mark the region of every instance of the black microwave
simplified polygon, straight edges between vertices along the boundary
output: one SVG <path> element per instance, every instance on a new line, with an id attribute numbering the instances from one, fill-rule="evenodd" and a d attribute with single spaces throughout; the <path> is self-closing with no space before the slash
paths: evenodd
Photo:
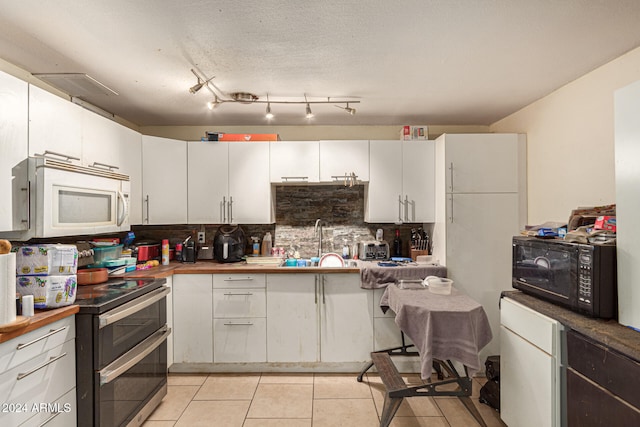
<path id="1" fill-rule="evenodd" d="M 601 318 L 618 318 L 616 248 L 615 244 L 584 244 L 567 242 L 561 239 L 545 239 L 533 237 L 515 236 L 513 240 L 512 273 L 512 286 L 526 293 L 590 316 Z"/>

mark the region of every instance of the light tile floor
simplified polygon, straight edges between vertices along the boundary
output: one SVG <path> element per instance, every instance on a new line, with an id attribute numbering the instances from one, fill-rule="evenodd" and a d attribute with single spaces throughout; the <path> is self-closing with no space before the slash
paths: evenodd
<path id="1" fill-rule="evenodd" d="M 169 374 L 168 394 L 142 427 L 220 426 L 229 427 L 324 427 L 336 426 L 373 427 L 379 426 L 384 396 L 384 386 L 377 374 L 368 373 L 362 383 L 357 383 L 356 374 L 247 374 Z M 479 425 L 458 399 L 454 397 L 414 397 L 405 399 L 391 423 L 391 427 L 466 427 Z M 488 427 L 505 427 L 496 411 L 478 401 L 479 391 L 485 380 L 474 377 L 472 399 Z M 407 384 L 417 384 L 421 381 L 417 374 L 403 375 Z"/>

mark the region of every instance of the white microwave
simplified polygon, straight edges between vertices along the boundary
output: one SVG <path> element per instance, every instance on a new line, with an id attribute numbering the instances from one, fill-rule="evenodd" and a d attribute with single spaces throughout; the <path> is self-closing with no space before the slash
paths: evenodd
<path id="1" fill-rule="evenodd" d="M 27 189 L 28 195 L 27 220 L 22 220 L 25 229 L 13 237 L 25 240 L 36 237 L 41 238 L 64 236 L 112 233 L 130 230 L 129 217 L 129 203 L 130 183 L 129 176 L 114 172 L 110 169 L 75 165 L 66 161 L 42 157 L 33 157 L 28 159 L 28 180 Z"/>

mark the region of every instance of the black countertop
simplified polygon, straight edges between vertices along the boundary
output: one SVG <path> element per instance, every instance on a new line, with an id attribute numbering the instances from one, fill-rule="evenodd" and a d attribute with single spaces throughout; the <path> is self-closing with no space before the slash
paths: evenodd
<path id="1" fill-rule="evenodd" d="M 540 313 L 558 321 L 567 327 L 595 340 L 616 351 L 640 363 L 640 333 L 613 320 L 607 320 L 592 318 L 572 311 L 518 291 L 518 290 L 502 292 L 502 296 L 507 297 L 528 307 Z"/>

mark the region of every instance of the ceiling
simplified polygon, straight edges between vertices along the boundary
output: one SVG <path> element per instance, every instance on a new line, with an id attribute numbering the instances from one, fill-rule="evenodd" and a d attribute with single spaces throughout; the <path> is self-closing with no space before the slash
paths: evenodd
<path id="1" fill-rule="evenodd" d="M 411 124 L 442 125 L 489 125 L 640 45 L 640 0 L 401 0 L 247 1 L 165 0 L 55 1 L 25 0 L 0 2 L 0 58 L 33 73 L 85 73 L 120 94 L 85 96 L 87 101 L 140 126 L 163 125 L 393 125 Z M 191 95 L 187 89 L 197 83 L 192 68 L 213 82 L 223 93 L 252 92 L 264 100 L 301 100 L 354 99 L 357 115 L 350 115 L 330 104 L 313 104 L 314 119 L 304 118 L 304 105 L 271 105 L 276 118 L 268 122 L 264 117 L 265 105 L 223 104 L 211 112 L 204 105 L 214 97 L 205 89 Z"/>

